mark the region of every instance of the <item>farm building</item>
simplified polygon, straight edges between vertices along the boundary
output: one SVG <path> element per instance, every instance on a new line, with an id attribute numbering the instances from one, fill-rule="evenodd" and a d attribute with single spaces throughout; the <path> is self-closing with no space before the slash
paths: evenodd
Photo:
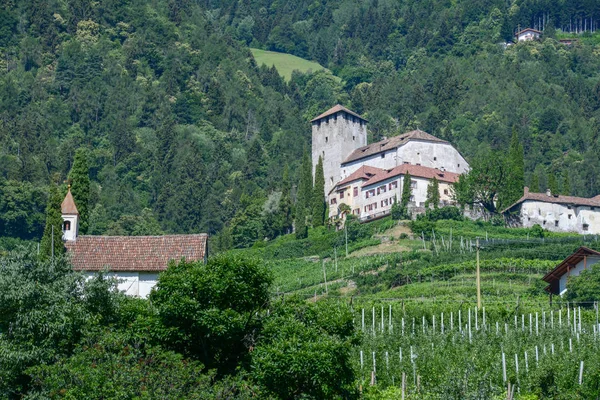
<path id="1" fill-rule="evenodd" d="M 600 261 L 600 252 L 584 247 L 580 247 L 579 249 L 569 256 L 552 270 L 543 277 L 543 280 L 549 284 L 546 289 L 549 293 L 557 295 L 562 295 L 567 291 L 566 287 L 569 277 L 577 276 L 583 271 L 589 268 Z"/>
<path id="2" fill-rule="evenodd" d="M 515 34 L 515 37 L 518 42 L 525 41 L 539 40 L 540 36 L 541 36 L 542 32 L 538 30 L 530 28 L 527 28 L 520 31 Z"/>
<path id="3" fill-rule="evenodd" d="M 118 288 L 128 295 L 146 298 L 158 280 L 158 274 L 166 269 L 170 260 L 179 260 L 183 258 L 189 261 L 206 260 L 208 234 L 149 236 L 106 236 L 78 235 L 78 227 L 79 215 L 70 188 L 61 206 L 63 221 L 63 238 L 75 270 L 84 272 L 89 278 L 106 268 L 108 275 L 119 280 Z"/>
<path id="4" fill-rule="evenodd" d="M 572 196 L 554 195 L 549 190 L 545 193 L 536 193 L 530 192 L 528 187 L 525 187 L 523 196 L 514 204 L 502 211 L 509 226 L 516 227 L 531 227 L 537 224 L 550 231 L 559 232 L 574 232 L 582 234 L 600 234 L 600 196 L 589 198 L 584 198 Z"/>

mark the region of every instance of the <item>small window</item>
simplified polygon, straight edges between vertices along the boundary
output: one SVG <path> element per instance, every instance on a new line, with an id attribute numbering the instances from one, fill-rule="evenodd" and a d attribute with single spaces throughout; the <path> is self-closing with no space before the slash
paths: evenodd
<path id="1" fill-rule="evenodd" d="M 567 207 L 570 211 L 572 208 L 572 206 L 568 205 Z"/>
<path id="2" fill-rule="evenodd" d="M 334 182 L 333 181 L 333 177 L 330 177 L 330 181 L 332 185 Z"/>
<path id="3" fill-rule="evenodd" d="M 434 157 L 433 160 L 436 161 L 437 161 L 437 157 Z"/>
<path id="4" fill-rule="evenodd" d="M 458 168 L 460 168 L 460 164 L 458 164 Z"/>
<path id="5" fill-rule="evenodd" d="M 546 223 L 545 219 L 543 222 L 543 225 L 547 224 Z"/>
<path id="6" fill-rule="evenodd" d="M 557 220 L 555 220 L 555 222 L 554 226 L 557 227 L 559 226 L 559 221 Z"/>
<path id="7" fill-rule="evenodd" d="M 587 224 L 583 224 L 583 229 L 584 231 L 588 231 L 589 225 Z"/>
<path id="8" fill-rule="evenodd" d="M 337 200 L 335 197 L 331 199 L 330 203 L 333 205 L 333 204 L 337 204 Z"/>
<path id="9" fill-rule="evenodd" d="M 411 180 L 411 188 L 414 189 L 417 187 L 417 181 L 413 180 Z"/>
<path id="10" fill-rule="evenodd" d="M 568 217 L 568 219 L 571 219 L 572 218 L 572 214 L 569 214 Z"/>
<path id="11" fill-rule="evenodd" d="M 382 159 L 385 158 L 385 153 L 382 153 L 381 156 Z"/>
<path id="12" fill-rule="evenodd" d="M 358 187 L 354 187 L 353 190 L 353 196 L 356 197 L 358 196 Z"/>
<path id="13" fill-rule="evenodd" d="M 344 191 L 341 191 L 340 194 L 340 199 L 344 198 Z"/>
<path id="14" fill-rule="evenodd" d="M 448 189 L 444 189 L 444 194 L 446 195 L 450 194 L 449 193 Z"/>
<path id="15" fill-rule="evenodd" d="M 409 201 L 412 202 L 414 202 L 415 201 L 415 197 L 413 196 L 411 196 Z"/>
<path id="16" fill-rule="evenodd" d="M 69 221 L 64 221 L 63 224 L 63 231 L 70 231 L 71 229 L 71 222 Z"/>
<path id="17" fill-rule="evenodd" d="M 355 136 L 354 137 L 353 135 L 352 140 L 355 141 Z"/>
<path id="18" fill-rule="evenodd" d="M 328 143 L 328 137 L 325 137 L 325 142 Z"/>
<path id="19" fill-rule="evenodd" d="M 417 167 L 418 166 L 422 165 L 420 163 L 416 163 Z"/>
<path id="20" fill-rule="evenodd" d="M 404 164 L 410 164 L 410 162 L 406 161 L 404 161 Z"/>

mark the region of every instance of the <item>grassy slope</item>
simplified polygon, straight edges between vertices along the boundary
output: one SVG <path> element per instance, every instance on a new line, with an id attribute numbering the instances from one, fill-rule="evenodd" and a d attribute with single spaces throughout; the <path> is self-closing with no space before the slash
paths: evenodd
<path id="1" fill-rule="evenodd" d="M 275 66 L 280 75 L 284 77 L 286 81 L 289 81 L 294 70 L 298 70 L 301 72 L 316 71 L 326 69 L 317 63 L 312 61 L 306 60 L 296 56 L 288 54 L 251 48 L 251 51 L 258 65 L 265 64 L 268 66 Z"/>

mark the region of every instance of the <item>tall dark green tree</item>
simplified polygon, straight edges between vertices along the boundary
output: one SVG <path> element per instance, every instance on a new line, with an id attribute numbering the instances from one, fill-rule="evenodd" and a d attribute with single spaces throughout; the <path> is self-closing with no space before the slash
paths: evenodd
<path id="1" fill-rule="evenodd" d="M 325 182 L 323 166 L 323 161 L 320 155 L 315 171 L 313 194 L 312 215 L 313 226 L 323 226 L 326 216 L 325 189 Z"/>
<path id="2" fill-rule="evenodd" d="M 71 192 L 74 198 L 80 217 L 79 225 L 80 233 L 83 234 L 87 233 L 89 222 L 90 185 L 88 154 L 87 148 L 79 148 L 76 152 L 72 168 L 69 174 L 69 181 L 71 185 Z"/>
<path id="3" fill-rule="evenodd" d="M 283 234 L 286 234 L 290 233 L 293 226 L 293 205 L 291 197 L 291 185 L 289 173 L 289 168 L 287 164 L 284 167 L 282 181 L 282 194 L 281 199 L 280 210 L 282 221 Z"/>
<path id="4" fill-rule="evenodd" d="M 557 179 L 555 173 L 551 172 L 550 172 L 548 176 L 548 189 L 551 191 L 552 195 L 558 195 L 559 193 L 559 188 Z"/>
<path id="5" fill-rule="evenodd" d="M 500 203 L 500 208 L 506 207 L 517 201 L 523 195 L 524 181 L 524 152 L 522 144 L 520 143 L 516 129 L 513 129 L 513 131 L 508 154 L 507 165 L 507 180 L 504 189 L 501 193 Z"/>
<path id="6" fill-rule="evenodd" d="M 540 192 L 540 186 L 539 177 L 535 171 L 533 175 L 532 175 L 529 188 L 531 192 L 538 193 Z"/>
<path id="7" fill-rule="evenodd" d="M 401 209 L 406 210 L 410 201 L 412 194 L 411 181 L 411 177 L 410 173 L 407 172 L 404 176 L 403 183 L 401 201 Z"/>
<path id="8" fill-rule="evenodd" d="M 312 169 L 312 164 L 308 152 L 305 151 L 303 157 L 300 174 L 300 180 L 298 188 L 298 193 L 296 205 L 296 238 L 305 238 L 307 235 L 306 219 L 310 216 L 312 210 L 311 204 L 313 188 Z"/>
<path id="9" fill-rule="evenodd" d="M 439 206 L 440 199 L 439 188 L 439 183 L 435 175 L 430 182 L 427 188 L 427 195 L 425 203 L 425 207 L 427 208 L 431 205 L 436 210 Z"/>
<path id="10" fill-rule="evenodd" d="M 571 188 L 569 176 L 567 172 L 565 171 L 563 174 L 563 179 L 562 183 L 561 194 L 566 195 L 571 195 Z"/>
<path id="11" fill-rule="evenodd" d="M 62 238 L 62 222 L 61 203 L 63 199 L 61 194 L 57 187 L 53 185 L 51 187 L 46 210 L 46 222 L 40 248 L 40 255 L 45 259 L 49 259 L 53 255 L 56 257 L 64 253 L 65 249 Z"/>

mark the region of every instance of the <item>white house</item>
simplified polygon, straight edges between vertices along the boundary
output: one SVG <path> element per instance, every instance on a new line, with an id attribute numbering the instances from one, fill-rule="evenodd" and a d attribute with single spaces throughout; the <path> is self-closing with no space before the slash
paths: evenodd
<path id="1" fill-rule="evenodd" d="M 540 37 L 542 33 L 541 31 L 530 28 L 527 28 L 520 31 L 515 34 L 515 37 L 519 42 L 524 41 L 528 41 L 539 40 Z"/>
<path id="2" fill-rule="evenodd" d="M 362 220 L 368 220 L 389 214 L 394 200 L 400 201 L 406 173 L 410 174 L 411 180 L 411 196 L 409 206 L 414 207 L 424 207 L 427 197 L 427 189 L 434 177 L 438 180 L 440 199 L 440 206 L 453 204 L 452 193 L 452 185 L 458 181 L 459 174 L 422 166 L 407 164 L 403 164 L 391 169 L 383 169 L 364 165 L 349 176 L 336 184 L 328 194 L 329 218 L 342 217 L 343 208 L 341 204 L 346 204 L 352 214 L 358 216 Z"/>
<path id="3" fill-rule="evenodd" d="M 545 288 L 549 293 L 557 295 L 563 295 L 567 290 L 566 286 L 569 278 L 572 277 L 577 276 L 583 271 L 589 268 L 600 261 L 600 252 L 584 247 L 580 247 L 579 249 L 569 256 L 552 270 L 543 277 L 543 280 L 550 284 Z"/>
<path id="4" fill-rule="evenodd" d="M 71 256 L 71 260 L 74 270 L 82 271 L 90 278 L 100 271 L 107 269 L 108 275 L 119 279 L 118 289 L 131 296 L 146 298 L 157 282 L 159 273 L 166 270 L 170 260 L 180 260 L 184 258 L 189 261 L 206 260 L 208 234 L 175 235 L 153 236 L 104 236 L 78 235 L 78 227 L 79 215 L 70 188 L 61 206 L 63 221 L 63 235 L 66 249 Z"/>
<path id="5" fill-rule="evenodd" d="M 589 198 L 584 198 L 572 196 L 553 195 L 549 190 L 545 193 L 535 193 L 529 192 L 529 188 L 525 187 L 523 197 L 506 209 L 502 211 L 509 226 L 530 227 L 537 224 L 550 231 L 559 232 L 568 232 L 596 234 L 600 233 L 600 196 Z"/>

